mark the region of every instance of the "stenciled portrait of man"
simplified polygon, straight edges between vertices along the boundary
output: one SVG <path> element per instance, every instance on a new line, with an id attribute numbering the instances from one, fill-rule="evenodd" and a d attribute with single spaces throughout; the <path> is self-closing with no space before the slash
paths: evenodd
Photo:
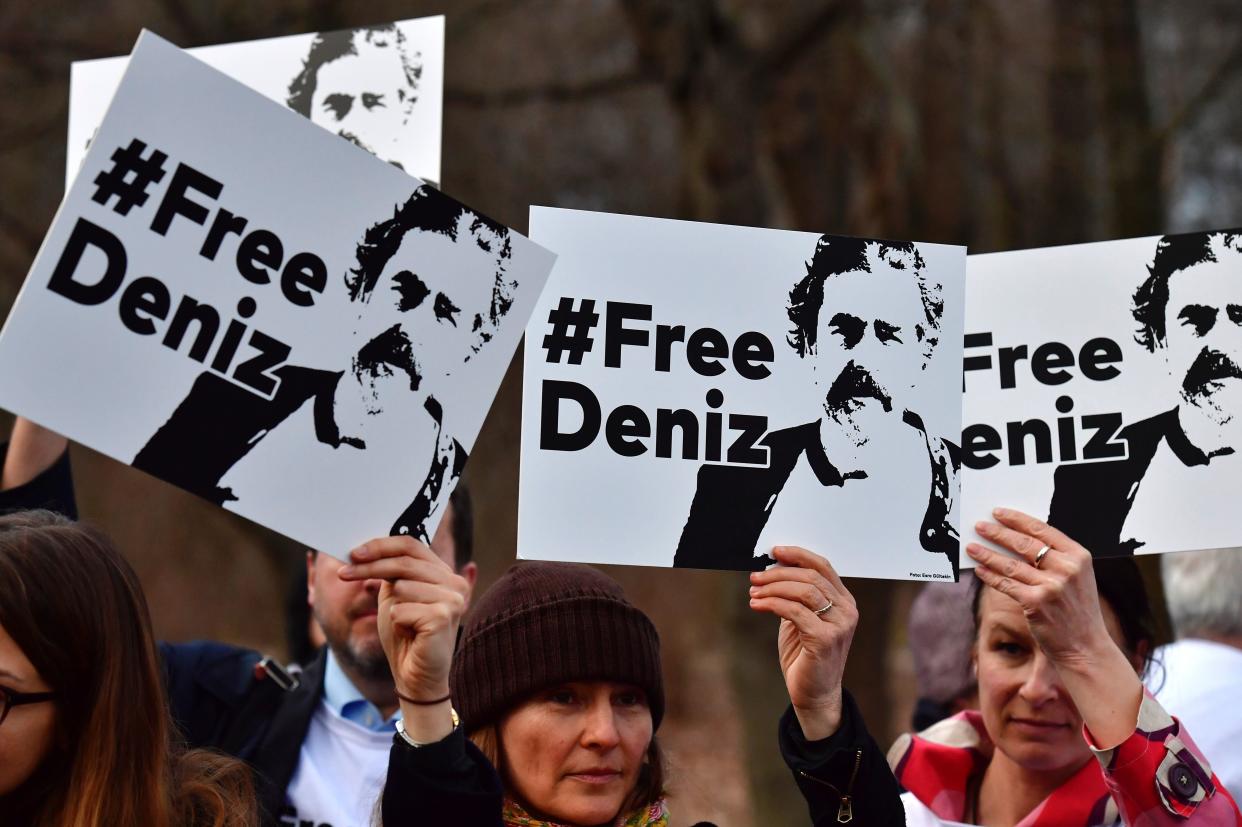
<path id="1" fill-rule="evenodd" d="M 1158 493 L 1143 485 L 1145 479 L 1160 479 L 1163 490 L 1197 491 L 1200 502 L 1219 494 L 1205 470 L 1234 462 L 1242 437 L 1242 231 L 1234 230 L 1164 236 L 1158 243 L 1145 280 L 1133 294 L 1132 309 L 1138 343 L 1163 364 L 1170 409 L 1128 425 L 1118 435 L 1127 445 L 1126 457 L 1111 460 L 1061 465 L 1056 471 L 1048 520 L 1100 556 L 1132 554 L 1144 545 L 1149 528 L 1143 523 L 1168 518 Z"/>
<path id="2" fill-rule="evenodd" d="M 950 521 L 960 459 L 958 446 L 941 434 L 929 433 L 914 405 L 915 392 L 938 345 L 944 309 L 941 284 L 928 269 L 916 244 L 821 236 L 804 273 L 789 293 L 787 316 L 792 325 L 786 342 L 812 366 L 817 403 L 804 424 L 770 432 L 762 441 L 769 454 L 769 467 L 705 464 L 698 470 L 696 491 L 676 551 L 674 566 L 758 570 L 773 562 L 765 553 L 774 545 L 789 542 L 781 527 L 795 523 L 826 526 L 875 513 L 874 502 L 885 501 L 886 525 L 855 527 L 882 545 L 887 542 L 946 556 L 956 572 L 959 536 Z"/>
<path id="3" fill-rule="evenodd" d="M 394 23 L 323 33 L 315 36 L 301 70 L 289 85 L 286 103 L 293 110 L 384 160 L 404 169 L 400 161 L 403 137 L 415 111 L 423 69 L 419 53 L 410 50 L 406 37 Z"/>
<path id="4" fill-rule="evenodd" d="M 426 525 L 466 462 L 467 451 L 453 435 L 451 418 L 446 419 L 446 401 L 436 395 L 444 378 L 453 375 L 490 342 L 511 307 L 517 283 L 505 270 L 512 255 L 509 229 L 475 213 L 425 184 L 388 216 L 368 228 L 356 247 L 354 265 L 337 285 L 339 302 L 354 312 L 352 342 L 337 364 L 309 365 L 286 364 L 272 371 L 279 383 L 270 399 L 213 372 L 202 372 L 177 408 L 134 458 L 133 465 L 220 504 L 271 496 L 282 487 L 279 463 L 246 460 L 278 443 L 284 456 L 296 455 L 305 467 L 323 467 L 325 476 L 349 461 L 333 452 L 353 452 L 378 467 L 392 467 L 394 446 L 408 446 L 411 462 L 425 461 L 416 490 L 401 495 L 403 505 L 392 517 L 391 534 L 408 533 L 427 539 Z M 365 478 L 366 466 L 352 467 L 348 478 Z M 324 497 L 332 494 L 336 480 L 324 480 Z M 312 502 L 285 505 L 291 509 L 314 507 Z M 383 440 L 367 442 L 370 434 L 384 434 Z"/>

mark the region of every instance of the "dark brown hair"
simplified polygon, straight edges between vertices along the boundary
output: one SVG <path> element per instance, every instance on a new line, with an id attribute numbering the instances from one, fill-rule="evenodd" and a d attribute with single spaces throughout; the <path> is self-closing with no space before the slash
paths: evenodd
<path id="1" fill-rule="evenodd" d="M 1132 659 L 1140 661 L 1141 665 L 1138 671 L 1141 677 L 1151 665 L 1156 637 L 1156 621 L 1143 577 L 1135 560 L 1129 557 L 1093 558 L 1092 562 L 1099 598 L 1111 608 L 1118 620 L 1124 641 L 1124 653 Z M 982 592 L 985 587 L 977 577 L 972 587 L 972 613 L 977 638 L 980 625 L 980 609 Z"/>
<path id="2" fill-rule="evenodd" d="M 51 751 L 34 774 L 11 795 L 5 806 L 33 827 L 114 827 L 119 824 L 158 827 L 251 827 L 258 822 L 249 770 L 239 761 L 203 751 L 184 751 L 176 747 L 145 597 L 133 570 L 103 533 L 46 511 L 30 511 L 0 517 L 0 623 L 55 693 L 56 720 Z"/>

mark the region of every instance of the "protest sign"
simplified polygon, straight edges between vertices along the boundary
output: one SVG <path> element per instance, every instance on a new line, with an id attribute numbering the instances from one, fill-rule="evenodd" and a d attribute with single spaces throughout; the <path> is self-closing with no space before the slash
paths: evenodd
<path id="1" fill-rule="evenodd" d="M 957 552 L 955 443 L 961 428 L 960 375 L 964 249 L 534 207 L 530 227 L 532 238 L 558 251 L 558 263 L 531 317 L 526 338 L 518 554 L 523 558 L 744 570 L 764 567 L 773 545 L 799 545 L 827 556 L 843 575 L 952 580 Z"/>
<path id="2" fill-rule="evenodd" d="M 0 405 L 307 544 L 338 555 L 371 536 L 391 533 L 432 534 L 555 257 L 527 239 L 312 124 L 147 32 L 143 34 L 91 148 L 42 245 L 0 338 Z"/>
<path id="3" fill-rule="evenodd" d="M 444 55 L 444 16 L 435 16 L 353 29 L 295 35 L 189 49 L 189 53 L 224 73 L 425 181 L 440 182 Z M 76 174 L 94 132 L 99 125 L 124 72 L 128 56 L 74 62 L 71 67 L 66 173 L 66 190 Z"/>
<path id="4" fill-rule="evenodd" d="M 1242 235 L 1219 231 L 970 256 L 968 266 L 968 317 L 964 365 L 963 499 L 966 534 L 996 506 L 1014 507 L 1048 520 L 1099 556 L 1154 553 L 1242 544 L 1236 513 L 1242 472 Z"/>

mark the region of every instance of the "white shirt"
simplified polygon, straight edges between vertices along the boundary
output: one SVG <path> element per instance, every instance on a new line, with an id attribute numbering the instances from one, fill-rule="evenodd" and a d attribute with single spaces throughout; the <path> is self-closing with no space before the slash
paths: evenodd
<path id="1" fill-rule="evenodd" d="M 1203 753 L 1221 782 L 1235 797 L 1242 792 L 1242 661 L 1242 650 L 1227 645 L 1190 637 L 1159 648 L 1156 653 L 1154 665 L 1147 680 L 1149 687 L 1162 706 L 1182 723 L 1190 737 Z"/>
<path id="2" fill-rule="evenodd" d="M 279 823 L 291 827 L 370 827 L 385 782 L 397 716 L 384 720 L 345 677 L 334 657 L 329 651 L 326 667 L 324 696 L 315 712 L 300 751 L 299 761 L 286 792 L 286 804 Z"/>

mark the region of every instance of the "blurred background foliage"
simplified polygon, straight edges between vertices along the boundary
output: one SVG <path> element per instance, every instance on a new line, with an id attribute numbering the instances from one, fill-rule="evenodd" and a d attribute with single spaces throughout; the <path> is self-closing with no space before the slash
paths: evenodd
<path id="1" fill-rule="evenodd" d="M 6 316 L 62 195 L 69 62 L 126 53 L 143 26 L 185 47 L 447 14 L 443 189 L 524 232 L 530 204 L 962 244 L 981 252 L 1242 224 L 1242 11 L 1234 0 L 481 0 L 395 2 L 179 0 L 8 0 L 0 8 L 0 313 Z M 672 760 L 677 824 L 709 818 L 734 827 L 801 823 L 805 812 L 775 748 L 775 721 L 785 702 L 775 655 L 775 623 L 747 610 L 744 574 L 610 568 L 662 630 L 670 703 L 664 734 Z M 289 541 L 85 449 L 73 448 L 83 514 L 115 536 L 141 572 L 159 633 L 168 639 L 215 638 L 283 652 L 283 602 L 303 552 Z M 862 617 L 847 678 L 883 746 L 908 724 L 914 691 L 904 620 L 917 584 L 854 580 Z M 466 475 L 477 502 L 477 543 L 485 587 L 515 556 L 521 358 L 513 363 L 482 431 Z"/>

